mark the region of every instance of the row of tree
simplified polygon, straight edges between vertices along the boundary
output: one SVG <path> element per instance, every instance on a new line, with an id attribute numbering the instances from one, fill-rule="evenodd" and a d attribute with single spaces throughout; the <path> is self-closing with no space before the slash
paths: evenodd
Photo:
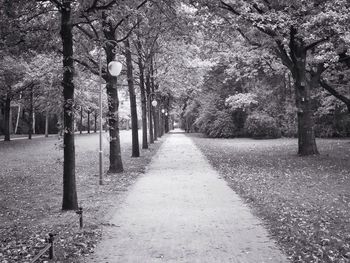
<path id="1" fill-rule="evenodd" d="M 164 79 L 174 72 L 167 70 L 162 73 L 160 69 L 165 63 L 166 42 L 173 37 L 171 31 L 181 31 L 181 23 L 174 21 L 178 3 L 171 1 L 129 1 L 125 2 L 97 0 L 85 1 L 49 0 L 20 2 L 2 0 L 1 25 L 8 25 L 1 32 L 1 48 L 2 60 L 0 97 L 5 111 L 5 123 L 9 123 L 9 116 L 10 103 L 24 92 L 31 91 L 31 98 L 42 98 L 31 105 L 42 104 L 40 109 L 51 113 L 56 112 L 62 116 L 64 166 L 63 167 L 63 197 L 62 210 L 76 209 L 78 205 L 75 177 L 75 168 L 74 125 L 76 113 L 89 104 L 89 100 L 95 103 L 96 97 L 96 88 L 100 74 L 105 84 L 105 111 L 107 115 L 110 138 L 109 153 L 109 173 L 118 173 L 124 170 L 121 155 L 119 131 L 120 117 L 118 87 L 126 85 L 128 89 L 132 127 L 132 157 L 140 156 L 138 137 L 137 96 L 140 95 L 142 122 L 142 148 L 148 148 L 148 134 L 151 143 L 169 129 L 169 120 L 174 96 L 170 89 L 166 89 Z M 124 64 L 121 76 L 118 80 L 108 72 L 107 65 L 116 58 Z M 158 106 L 153 108 L 151 102 L 155 98 L 158 102 Z M 135 83 L 139 89 L 135 91 Z M 58 63 L 61 59 L 62 65 Z"/>
<path id="2" fill-rule="evenodd" d="M 224 137 L 250 135 L 255 137 L 298 136 L 298 154 L 305 155 L 318 153 L 315 138 L 315 116 L 317 126 L 331 121 L 341 133 L 348 135 L 350 101 L 348 73 L 350 58 L 347 53 L 349 45 L 349 4 L 347 0 L 305 1 L 270 0 L 133 0 L 127 1 L 105 0 L 29 0 L 25 2 L 1 0 L 1 28 L 0 32 L 1 76 L 0 99 L 6 110 L 13 98 L 25 92 L 42 96 L 42 111 L 61 111 L 64 122 L 64 186 L 63 209 L 75 209 L 77 205 L 75 181 L 74 117 L 79 105 L 86 105 L 89 97 L 96 97 L 95 88 L 101 75 L 106 87 L 105 101 L 110 137 L 110 173 L 123 172 L 123 165 L 120 152 L 119 124 L 120 118 L 118 86 L 127 86 L 130 100 L 130 111 L 132 118 L 133 156 L 139 156 L 137 117 L 137 101 L 140 101 L 142 125 L 142 148 L 147 148 L 168 126 L 169 116 L 182 117 L 187 130 L 197 129 L 215 137 Z M 124 65 L 121 77 L 117 78 L 108 73 L 107 64 L 117 58 Z M 158 107 L 152 108 L 152 99 L 158 100 Z M 162 114 L 162 107 L 169 115 Z"/>

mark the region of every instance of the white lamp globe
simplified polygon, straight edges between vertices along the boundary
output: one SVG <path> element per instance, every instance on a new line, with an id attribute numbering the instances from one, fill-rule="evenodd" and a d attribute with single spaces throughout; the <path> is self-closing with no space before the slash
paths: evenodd
<path id="1" fill-rule="evenodd" d="M 151 103 L 153 107 L 156 107 L 158 103 L 157 102 L 156 100 L 153 100 Z"/>
<path id="2" fill-rule="evenodd" d="M 116 61 L 111 61 L 108 65 L 108 69 L 109 73 L 113 76 L 118 76 L 120 73 L 122 69 L 122 64 L 120 62 Z"/>
<path id="3" fill-rule="evenodd" d="M 164 115 L 165 112 L 165 109 L 161 109 L 161 111 Z"/>
<path id="4" fill-rule="evenodd" d="M 165 116 L 168 116 L 168 112 L 165 112 Z"/>

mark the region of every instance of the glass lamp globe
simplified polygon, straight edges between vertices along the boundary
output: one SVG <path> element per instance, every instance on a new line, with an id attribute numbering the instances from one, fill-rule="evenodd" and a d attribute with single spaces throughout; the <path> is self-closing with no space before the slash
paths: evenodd
<path id="1" fill-rule="evenodd" d="M 156 107 L 158 103 L 157 102 L 156 100 L 153 100 L 151 103 L 153 107 Z"/>
<path id="2" fill-rule="evenodd" d="M 122 69 L 122 64 L 120 62 L 116 61 L 111 61 L 108 65 L 108 69 L 109 73 L 113 76 L 118 76 L 120 73 Z"/>
<path id="3" fill-rule="evenodd" d="M 162 108 L 161 111 L 164 115 L 165 111 L 164 108 L 163 110 Z"/>

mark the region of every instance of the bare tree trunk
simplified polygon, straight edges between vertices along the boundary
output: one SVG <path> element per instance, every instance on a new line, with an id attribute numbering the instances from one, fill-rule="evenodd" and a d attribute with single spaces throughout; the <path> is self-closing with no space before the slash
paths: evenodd
<path id="1" fill-rule="evenodd" d="M 11 102 L 11 98 L 9 94 L 8 93 L 5 100 L 4 117 L 4 122 L 5 120 L 4 126 L 4 130 L 5 136 L 4 140 L 6 141 L 10 141 L 10 126 L 11 118 L 10 120 Z"/>
<path id="2" fill-rule="evenodd" d="M 90 133 L 90 112 L 91 114 L 90 109 L 88 109 L 87 116 L 87 131 L 89 135 Z"/>
<path id="3" fill-rule="evenodd" d="M 296 104 L 297 109 L 298 125 L 298 155 L 307 155 L 318 154 L 315 138 L 314 127 L 313 111 L 311 101 L 311 93 L 310 89 L 312 84 L 307 81 L 306 72 L 306 51 L 303 45 L 299 46 L 297 42 L 292 51 L 295 57 L 295 63 L 293 72 Z"/>
<path id="4" fill-rule="evenodd" d="M 145 88 L 144 69 L 141 54 L 139 54 L 138 57 L 139 75 L 140 87 L 141 101 L 142 121 L 142 148 L 147 150 L 148 146 L 147 135 L 147 101 Z M 141 51 L 141 43 L 142 42 L 138 41 L 138 47 Z"/>
<path id="5" fill-rule="evenodd" d="M 63 135 L 64 153 L 63 176 L 63 193 L 62 210 L 76 210 L 78 207 L 78 201 L 76 189 L 75 170 L 75 154 L 74 131 L 74 111 L 73 107 L 74 103 L 74 86 L 73 79 L 74 73 L 73 50 L 73 42 L 71 10 L 71 1 L 63 1 L 63 7 L 61 10 L 61 30 L 60 32 L 63 45 L 63 79 L 62 83 L 63 87 L 64 107 L 63 114 L 64 112 L 64 130 Z"/>
<path id="6" fill-rule="evenodd" d="M 154 131 L 152 119 L 153 113 L 153 109 L 151 104 L 152 100 L 151 92 L 150 77 L 149 72 L 147 72 L 146 81 L 146 88 L 148 96 L 148 100 L 147 105 L 148 103 L 148 115 L 149 121 L 148 119 L 149 125 L 149 129 L 150 143 L 154 143 Z"/>
<path id="7" fill-rule="evenodd" d="M 130 43 L 128 39 L 126 39 L 124 43 L 125 45 L 126 62 L 127 66 L 127 78 L 129 91 L 130 105 L 131 118 L 132 134 L 132 157 L 139 157 L 140 155 L 139 147 L 138 130 L 138 123 L 137 108 L 136 97 L 133 79 L 133 73 L 132 56 L 130 48 Z"/>
<path id="8" fill-rule="evenodd" d="M 45 120 L 45 137 L 48 137 L 49 131 L 49 113 L 48 109 L 46 109 Z"/>
<path id="9" fill-rule="evenodd" d="M 29 118 L 29 122 L 28 127 L 29 125 L 28 135 L 28 139 L 32 139 L 33 129 L 33 123 L 34 105 L 34 85 L 32 85 L 30 91 L 30 101 Z"/>
<path id="10" fill-rule="evenodd" d="M 108 101 L 109 109 L 109 123 L 110 145 L 110 160 L 109 173 L 118 173 L 123 172 L 123 165 L 121 155 L 120 141 L 119 130 L 119 114 L 118 116 L 119 101 L 117 89 L 117 77 L 111 77 L 107 84 Z"/>
<path id="11" fill-rule="evenodd" d="M 94 114 L 94 133 L 97 133 L 97 112 L 95 109 Z"/>
<path id="12" fill-rule="evenodd" d="M 21 105 L 20 101 L 22 97 L 22 92 L 20 92 L 19 98 L 18 111 L 17 109 L 16 123 L 15 127 L 14 134 L 17 134 L 18 126 L 19 126 L 19 122 L 21 110 Z"/>
<path id="13" fill-rule="evenodd" d="M 83 126 L 83 108 L 81 105 L 80 110 L 80 123 L 79 128 L 80 134 L 82 134 Z"/>

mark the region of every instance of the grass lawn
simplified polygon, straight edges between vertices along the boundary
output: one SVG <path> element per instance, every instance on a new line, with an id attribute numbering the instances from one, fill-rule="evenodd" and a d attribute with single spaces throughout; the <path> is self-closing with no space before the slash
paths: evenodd
<path id="1" fill-rule="evenodd" d="M 84 255 L 91 253 L 101 233 L 101 227 L 107 222 L 113 207 L 122 200 L 127 189 L 144 170 L 161 143 L 159 142 L 151 146 L 149 150 L 141 150 L 141 158 L 131 158 L 131 131 L 121 131 L 122 155 L 125 172 L 121 174 L 106 175 L 104 179 L 105 183 L 102 187 L 98 185 L 98 134 L 85 134 L 76 136 L 76 176 L 79 205 L 83 207 L 84 213 L 84 228 L 80 231 L 78 217 L 74 211 L 61 212 L 62 194 L 62 173 L 63 152 L 60 148 L 58 137 L 38 138 L 31 140 L 16 140 L 9 142 L 0 142 L 0 263 L 15 262 L 29 262 L 45 244 L 45 239 L 50 232 L 56 234 L 55 243 L 57 262 L 81 262 Z M 106 172 L 108 168 L 108 136 L 104 133 L 104 166 Z"/>
<path id="2" fill-rule="evenodd" d="M 350 139 L 318 139 L 317 144 L 321 154 L 317 156 L 301 157 L 297 156 L 297 139 L 258 140 L 248 139 L 209 139 L 197 134 L 189 134 L 196 144 L 231 187 L 235 191 L 251 206 L 253 211 L 258 217 L 262 218 L 273 237 L 293 262 L 334 262 L 341 263 L 350 262 Z"/>

